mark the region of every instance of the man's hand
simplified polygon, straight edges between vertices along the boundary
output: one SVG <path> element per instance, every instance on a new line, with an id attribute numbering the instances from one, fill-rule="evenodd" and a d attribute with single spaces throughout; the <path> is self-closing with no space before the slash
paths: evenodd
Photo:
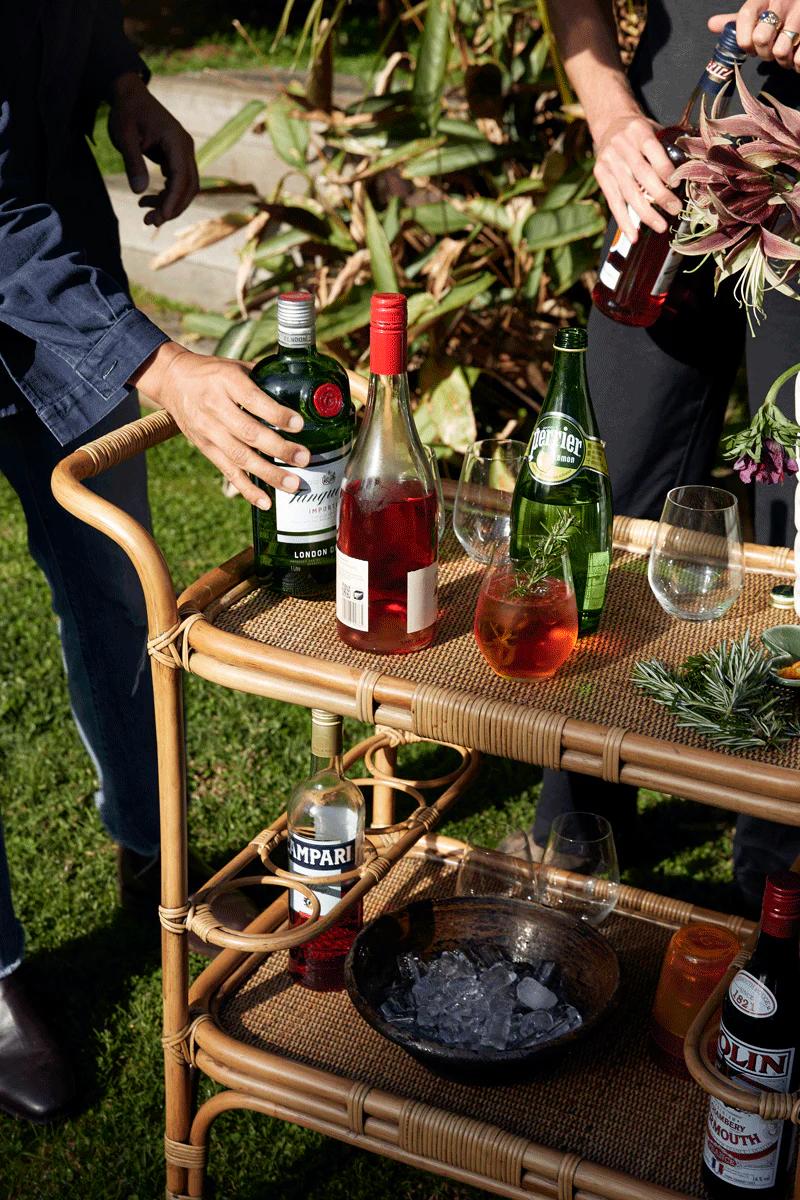
<path id="1" fill-rule="evenodd" d="M 800 72 L 800 3 L 796 0 L 747 0 L 738 11 L 718 14 L 708 20 L 708 26 L 711 31 L 717 33 L 721 32 L 725 24 L 735 20 L 737 42 L 743 50 L 750 54 L 756 54 L 765 61 L 774 60 L 784 67 Z M 779 21 L 777 25 L 758 20 L 760 13 L 770 11 L 775 13 Z"/>
<path id="2" fill-rule="evenodd" d="M 655 134 L 658 124 L 646 118 L 631 96 L 616 115 L 592 132 L 595 140 L 596 157 L 595 174 L 619 228 L 633 243 L 637 236 L 637 228 L 629 213 L 629 205 L 643 222 L 657 232 L 665 232 L 668 223 L 655 205 L 674 216 L 681 211 L 681 202 L 665 185 L 675 169 Z"/>
<path id="3" fill-rule="evenodd" d="M 175 118 L 151 95 L 142 79 L 136 74 L 126 73 L 114 81 L 108 125 L 112 142 L 122 154 L 130 187 L 137 194 L 144 192 L 148 185 L 148 171 L 144 160 L 145 156 L 160 166 L 165 180 L 165 186 L 161 194 L 142 196 L 139 207 L 150 208 L 144 219 L 145 223 L 157 227 L 182 213 L 197 193 L 199 182 L 192 139 Z"/>
<path id="4" fill-rule="evenodd" d="M 298 433 L 304 424 L 301 417 L 264 394 L 252 381 L 242 365 L 227 359 L 193 353 L 169 341 L 158 348 L 129 381 L 170 413 L 184 433 L 250 503 L 264 509 L 270 508 L 270 498 L 248 476 L 253 475 L 279 489 L 291 493 L 300 485 L 297 477 L 268 462 L 264 454 L 298 466 L 308 465 L 310 451 L 266 428 L 262 421 L 291 433 Z"/>

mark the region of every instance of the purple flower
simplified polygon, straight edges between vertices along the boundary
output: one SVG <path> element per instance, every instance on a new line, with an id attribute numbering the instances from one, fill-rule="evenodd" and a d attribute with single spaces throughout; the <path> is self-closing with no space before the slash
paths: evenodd
<path id="1" fill-rule="evenodd" d="M 749 455 L 744 455 L 734 462 L 733 468 L 738 474 L 743 483 L 748 484 L 752 481 L 758 465 Z"/>
<path id="2" fill-rule="evenodd" d="M 798 464 L 781 444 L 773 438 L 767 437 L 762 443 L 760 460 L 756 460 L 747 454 L 741 456 L 733 463 L 733 468 L 745 484 L 753 482 L 765 484 L 778 484 L 783 482 L 786 475 L 795 475 L 798 470 Z"/>

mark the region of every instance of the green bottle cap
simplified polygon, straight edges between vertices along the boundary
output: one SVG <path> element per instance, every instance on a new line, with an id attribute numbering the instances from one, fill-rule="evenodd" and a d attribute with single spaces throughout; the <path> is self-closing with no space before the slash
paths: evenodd
<path id="1" fill-rule="evenodd" d="M 770 596 L 770 606 L 780 609 L 794 609 L 794 584 L 777 584 L 771 589 Z"/>
<path id="2" fill-rule="evenodd" d="M 557 330 L 554 341 L 554 348 L 558 350 L 575 351 L 585 351 L 588 344 L 588 338 L 586 329 L 582 327 L 568 327 Z"/>

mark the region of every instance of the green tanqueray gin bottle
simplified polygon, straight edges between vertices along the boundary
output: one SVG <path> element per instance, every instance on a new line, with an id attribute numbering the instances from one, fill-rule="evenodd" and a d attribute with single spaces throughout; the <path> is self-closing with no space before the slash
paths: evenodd
<path id="1" fill-rule="evenodd" d="M 278 351 L 260 360 L 251 371 L 253 381 L 276 401 L 301 414 L 304 420 L 303 430 L 292 438 L 308 448 L 312 456 L 307 468 L 282 463 L 286 472 L 299 476 L 300 488 L 291 495 L 263 484 L 273 503 L 267 511 L 252 508 L 255 573 L 275 590 L 297 597 L 312 597 L 324 593 L 335 577 L 337 521 L 341 484 L 354 436 L 355 419 L 347 374 L 337 361 L 316 350 L 314 297 L 306 291 L 282 294 L 277 301 Z"/>
<path id="2" fill-rule="evenodd" d="M 604 603 L 611 556 L 612 499 L 604 446 L 599 436 L 589 392 L 585 365 L 587 336 L 584 328 L 566 328 L 556 332 L 554 363 L 550 384 L 524 458 L 514 492 L 511 519 L 511 556 L 524 558 L 531 540 L 542 536 L 562 515 L 571 514 L 574 522 L 568 546 L 575 586 L 580 636 L 597 631 Z"/>

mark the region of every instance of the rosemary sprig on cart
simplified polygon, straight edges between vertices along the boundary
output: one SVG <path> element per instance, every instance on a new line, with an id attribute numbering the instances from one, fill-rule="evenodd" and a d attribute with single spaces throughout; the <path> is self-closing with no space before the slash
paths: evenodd
<path id="1" fill-rule="evenodd" d="M 511 599 L 523 598 L 530 594 L 549 576 L 560 570 L 562 557 L 576 522 L 572 513 L 561 513 L 549 529 L 543 522 L 541 526 L 544 535 L 529 559 L 523 560 L 514 560 L 515 582 L 508 594 Z"/>
<path id="2" fill-rule="evenodd" d="M 667 707 L 674 716 L 679 727 L 692 729 L 717 745 L 733 750 L 782 747 L 793 737 L 800 737 L 800 721 L 792 700 L 774 685 L 770 673 L 771 656 L 752 643 L 749 630 L 740 640 L 722 642 L 707 651 L 688 657 L 678 668 L 670 668 L 661 660 L 653 659 L 636 663 L 632 676 L 633 683 L 653 699 Z"/>

